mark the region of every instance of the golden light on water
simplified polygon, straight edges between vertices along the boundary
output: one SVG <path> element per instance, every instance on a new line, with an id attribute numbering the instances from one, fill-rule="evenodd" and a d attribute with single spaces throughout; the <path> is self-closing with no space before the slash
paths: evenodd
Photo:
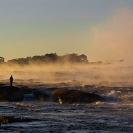
<path id="1" fill-rule="evenodd" d="M 62 104 L 63 104 L 63 103 L 60 97 L 58 97 L 59 103 Z"/>

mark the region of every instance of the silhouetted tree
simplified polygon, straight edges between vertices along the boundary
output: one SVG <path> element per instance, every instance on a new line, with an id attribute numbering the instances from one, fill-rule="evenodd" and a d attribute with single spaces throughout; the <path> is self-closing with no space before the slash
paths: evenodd
<path id="1" fill-rule="evenodd" d="M 7 61 L 10 63 L 14 63 L 22 65 L 26 65 L 30 63 L 46 63 L 44 64 L 49 63 L 63 63 L 67 62 L 74 63 L 83 63 L 81 62 L 86 63 L 88 62 L 87 57 L 87 56 L 83 54 L 82 55 L 74 54 L 76 53 L 71 54 L 67 54 L 62 56 L 59 56 L 55 53 L 49 53 L 51 54 L 47 54 L 39 56 L 37 55 L 32 57 L 22 58 L 14 59 Z"/>

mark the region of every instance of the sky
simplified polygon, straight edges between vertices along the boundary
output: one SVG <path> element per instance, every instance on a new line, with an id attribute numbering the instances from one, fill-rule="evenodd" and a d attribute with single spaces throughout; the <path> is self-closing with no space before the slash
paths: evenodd
<path id="1" fill-rule="evenodd" d="M 69 53 L 85 54 L 88 56 L 88 60 L 91 61 L 118 60 L 122 59 L 131 61 L 133 56 L 133 5 L 133 0 L 21 0 L 0 0 L 0 56 L 4 57 L 6 61 L 16 58 L 24 58 L 29 56 L 40 55 L 44 55 L 47 53 L 57 53 L 58 55 L 71 54 Z"/>

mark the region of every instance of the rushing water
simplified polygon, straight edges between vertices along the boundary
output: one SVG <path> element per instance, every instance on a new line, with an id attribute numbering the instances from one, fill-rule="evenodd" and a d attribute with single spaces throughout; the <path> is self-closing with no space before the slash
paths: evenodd
<path id="1" fill-rule="evenodd" d="M 30 122 L 21 122 L 2 124 L 1 123 L 0 132 L 7 133 L 120 133 L 133 133 L 133 79 L 132 73 L 133 68 L 124 68 L 120 69 L 116 67 L 114 68 L 105 67 L 105 68 L 96 67 L 90 68 L 75 68 L 52 70 L 56 73 L 48 73 L 40 68 L 36 71 L 31 69 L 25 70 L 21 73 L 18 71 L 12 70 L 13 76 L 19 79 L 24 78 L 21 80 L 15 81 L 14 86 L 25 85 L 32 88 L 47 89 L 53 87 L 73 87 L 73 89 L 81 89 L 84 91 L 94 92 L 98 94 L 104 98 L 104 101 L 88 104 L 62 104 L 56 103 L 49 101 L 44 101 L 42 102 L 35 100 L 33 94 L 29 94 L 25 95 L 24 101 L 20 102 L 0 102 L 0 113 L 1 115 L 30 118 L 34 120 Z M 44 79 L 36 81 L 30 79 L 30 77 L 35 78 L 35 77 L 39 78 L 40 77 Z M 3 76 L 1 73 L 1 80 L 8 72 L 3 70 Z M 55 83 L 51 83 L 45 84 L 45 82 L 53 81 L 53 79 Z M 3 81 L 0 82 L 8 83 L 7 80 Z M 49 71 L 52 72 L 51 68 Z"/>
<path id="2" fill-rule="evenodd" d="M 5 115 L 19 117 L 29 118 L 36 119 L 30 122 L 22 122 L 3 124 L 1 125 L 0 132 L 7 133 L 28 133 L 26 132 L 33 133 L 50 133 L 87 133 L 116 133 L 120 132 L 122 133 L 129 132 L 133 133 L 133 93 L 133 88 L 131 87 L 105 87 L 101 88 L 97 87 L 96 89 L 95 87 L 95 92 L 99 93 L 101 96 L 105 98 L 105 101 L 88 104 L 64 104 L 60 105 L 59 103 L 55 103 L 50 101 L 40 102 L 34 99 L 33 95 L 31 94 L 25 95 L 25 97 L 24 101 L 20 102 L 4 102 L 0 103 L 0 114 Z M 46 88 L 46 85 L 40 85 L 40 88 Z M 85 87 L 82 88 L 85 92 L 88 88 Z M 34 85 L 34 86 L 39 88 L 38 84 Z"/>

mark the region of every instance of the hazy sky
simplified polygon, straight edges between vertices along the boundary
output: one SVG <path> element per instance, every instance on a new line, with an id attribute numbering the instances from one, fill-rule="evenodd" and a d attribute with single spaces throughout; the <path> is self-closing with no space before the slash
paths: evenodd
<path id="1" fill-rule="evenodd" d="M 58 53 L 56 54 L 61 55 L 69 53 L 87 54 L 89 61 L 106 60 L 132 59 L 133 55 L 133 37 L 133 0 L 0 0 L 0 56 L 4 57 L 6 61 L 10 59 L 30 56 L 39 55 L 43 55 L 47 53 Z"/>

